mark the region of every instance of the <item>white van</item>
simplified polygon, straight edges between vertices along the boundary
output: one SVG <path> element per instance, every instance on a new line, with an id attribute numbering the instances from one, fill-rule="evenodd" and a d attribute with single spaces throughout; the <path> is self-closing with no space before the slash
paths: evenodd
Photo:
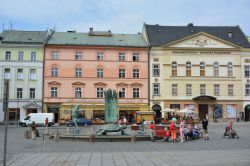
<path id="1" fill-rule="evenodd" d="M 34 121 L 36 125 L 41 126 L 45 126 L 45 121 L 47 117 L 48 119 L 48 126 L 54 125 L 54 113 L 31 113 L 27 115 L 19 124 L 19 125 L 24 127 L 29 126 L 31 125 L 33 121 Z"/>

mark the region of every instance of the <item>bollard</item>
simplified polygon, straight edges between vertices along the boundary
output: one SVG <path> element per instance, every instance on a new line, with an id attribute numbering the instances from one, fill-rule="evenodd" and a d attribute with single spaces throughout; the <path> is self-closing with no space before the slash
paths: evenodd
<path id="1" fill-rule="evenodd" d="M 89 140 L 88 141 L 92 143 L 94 142 L 94 139 L 95 135 L 94 134 L 90 134 L 89 136 Z"/>
<path id="2" fill-rule="evenodd" d="M 131 143 L 135 143 L 136 141 L 136 136 L 134 132 L 132 132 L 131 137 Z"/>
<path id="3" fill-rule="evenodd" d="M 49 130 L 47 126 L 46 127 L 44 133 L 45 135 L 49 135 Z"/>
<path id="4" fill-rule="evenodd" d="M 59 142 L 59 135 L 60 134 L 56 133 L 54 135 L 54 140 L 55 142 Z"/>
<path id="5" fill-rule="evenodd" d="M 36 131 L 31 131 L 31 138 L 32 140 L 36 140 Z"/>

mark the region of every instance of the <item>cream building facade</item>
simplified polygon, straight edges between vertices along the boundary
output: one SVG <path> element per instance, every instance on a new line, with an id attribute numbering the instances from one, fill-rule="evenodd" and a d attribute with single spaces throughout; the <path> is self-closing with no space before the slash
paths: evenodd
<path id="1" fill-rule="evenodd" d="M 143 34 L 150 47 L 150 63 L 149 67 L 150 73 L 150 104 L 159 119 L 164 117 L 162 110 L 169 108 L 177 110 L 188 108 L 198 113 L 200 119 L 208 117 L 210 119 L 225 120 L 238 118 L 243 110 L 242 70 L 241 65 L 242 61 L 241 58 L 242 50 L 250 46 L 244 34 L 238 26 L 234 27 L 197 27 L 190 24 L 187 26 L 170 26 L 148 25 L 144 24 Z"/>

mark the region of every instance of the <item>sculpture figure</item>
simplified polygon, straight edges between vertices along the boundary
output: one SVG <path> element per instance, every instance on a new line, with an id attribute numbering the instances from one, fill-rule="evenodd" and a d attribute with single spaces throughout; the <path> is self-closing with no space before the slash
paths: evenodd
<path id="1" fill-rule="evenodd" d="M 72 120 L 78 130 L 77 119 L 79 111 L 80 105 L 78 104 L 79 105 L 75 105 L 72 109 Z"/>
<path id="2" fill-rule="evenodd" d="M 105 123 L 117 123 L 118 119 L 117 106 L 117 95 L 115 90 L 113 91 L 110 89 L 105 92 L 104 91 L 105 99 Z"/>

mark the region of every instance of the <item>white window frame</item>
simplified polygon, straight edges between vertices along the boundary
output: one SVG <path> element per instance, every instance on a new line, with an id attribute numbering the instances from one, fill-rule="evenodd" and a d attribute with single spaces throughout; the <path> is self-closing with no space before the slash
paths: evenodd
<path id="1" fill-rule="evenodd" d="M 75 89 L 75 98 L 82 98 L 82 88 L 80 87 L 75 87 L 74 91 Z"/>
<path id="2" fill-rule="evenodd" d="M 173 63 L 172 61 L 171 68 L 172 76 L 177 76 L 177 63 L 175 60 Z M 174 74 L 175 72 L 176 74 Z"/>
<path id="3" fill-rule="evenodd" d="M 186 96 L 192 96 L 192 84 L 186 84 Z"/>
<path id="4" fill-rule="evenodd" d="M 228 96 L 233 96 L 234 94 L 234 85 L 232 84 L 228 84 Z"/>
<path id="5" fill-rule="evenodd" d="M 133 53 L 132 60 L 134 62 L 140 61 L 140 54 L 138 53 Z"/>
<path id="6" fill-rule="evenodd" d="M 51 97 L 53 98 L 57 98 L 58 96 L 58 87 L 51 87 Z"/>
<path id="7" fill-rule="evenodd" d="M 17 71 L 17 80 L 23 80 L 24 79 L 24 75 L 22 74 L 24 73 L 23 70 L 24 72 L 23 68 L 18 68 Z"/>
<path id="8" fill-rule="evenodd" d="M 11 76 L 11 72 L 10 68 L 5 68 L 4 71 L 4 79 L 9 80 L 10 80 Z"/>
<path id="9" fill-rule="evenodd" d="M 31 52 L 30 57 L 31 62 L 32 61 L 36 61 L 37 57 L 36 59 L 36 52 Z"/>
<path id="10" fill-rule="evenodd" d="M 77 67 L 76 69 L 75 67 L 75 77 L 79 77 L 77 78 L 82 77 L 82 68 Z"/>
<path id="11" fill-rule="evenodd" d="M 133 92 L 132 95 L 133 93 L 133 98 L 140 98 L 140 88 L 136 87 L 134 89 L 133 87 Z"/>
<path id="12" fill-rule="evenodd" d="M 30 69 L 30 80 L 36 80 L 37 79 L 36 74 L 36 69 Z"/>
<path id="13" fill-rule="evenodd" d="M 104 69 L 102 68 L 98 68 L 97 71 L 97 78 L 103 78 L 104 74 Z"/>
<path id="14" fill-rule="evenodd" d="M 119 97 L 120 98 L 125 98 L 126 96 L 126 89 L 124 88 L 120 88 L 119 91 L 119 95 L 118 93 Z"/>
<path id="15" fill-rule="evenodd" d="M 248 78 L 250 77 L 250 66 L 244 66 L 244 75 L 247 79 Z"/>
<path id="16" fill-rule="evenodd" d="M 215 96 L 219 96 L 220 94 L 220 84 L 214 84 L 214 94 Z"/>
<path id="17" fill-rule="evenodd" d="M 125 61 L 126 60 L 126 56 L 124 52 L 120 52 L 119 55 L 119 61 Z"/>
<path id="18" fill-rule="evenodd" d="M 58 60 L 59 58 L 59 52 L 57 51 L 51 51 L 51 59 L 54 60 Z"/>
<path id="19" fill-rule="evenodd" d="M 206 84 L 200 84 L 200 95 L 206 95 Z"/>
<path id="20" fill-rule="evenodd" d="M 228 77 L 233 77 L 233 66 L 232 62 L 229 62 L 227 66 L 227 71 Z"/>
<path id="21" fill-rule="evenodd" d="M 126 70 L 124 69 L 119 69 L 119 78 L 125 78 L 126 74 Z"/>
<path id="22" fill-rule="evenodd" d="M 29 93 L 30 91 L 29 95 L 30 99 L 35 99 L 35 90 L 36 92 L 35 88 L 30 88 L 30 89 Z"/>
<path id="23" fill-rule="evenodd" d="M 177 96 L 178 94 L 178 84 L 172 84 L 172 96 Z"/>
<path id="24" fill-rule="evenodd" d="M 152 68 L 153 66 L 153 72 L 152 70 L 153 74 L 153 77 L 160 77 L 160 64 L 153 64 Z"/>
<path id="25" fill-rule="evenodd" d="M 75 60 L 82 60 L 82 52 L 79 51 L 75 53 Z"/>
<path id="26" fill-rule="evenodd" d="M 219 77 L 219 63 L 218 62 L 214 62 L 213 68 L 214 76 L 215 77 Z"/>
<path id="27" fill-rule="evenodd" d="M 57 67 L 56 67 L 52 67 L 51 70 L 51 77 L 58 77 L 58 72 L 59 74 L 58 69 Z"/>
<path id="28" fill-rule="evenodd" d="M 104 59 L 104 53 L 102 52 L 97 52 L 97 60 L 99 61 L 103 61 Z"/>
<path id="29" fill-rule="evenodd" d="M 17 99 L 22 99 L 23 97 L 23 88 L 17 88 Z"/>
<path id="30" fill-rule="evenodd" d="M 133 69 L 133 78 L 140 78 L 140 70 L 138 69 Z"/>
<path id="31" fill-rule="evenodd" d="M 5 61 L 11 61 L 11 51 L 6 51 L 5 54 Z"/>
<path id="32" fill-rule="evenodd" d="M 159 96 L 160 94 L 160 84 L 158 83 L 153 83 L 153 96 Z"/>
<path id="33" fill-rule="evenodd" d="M 24 59 L 24 52 L 23 51 L 19 51 L 18 54 L 18 61 L 23 61 Z"/>
<path id="34" fill-rule="evenodd" d="M 245 87 L 245 96 L 250 96 L 250 84 L 246 84 Z"/>

